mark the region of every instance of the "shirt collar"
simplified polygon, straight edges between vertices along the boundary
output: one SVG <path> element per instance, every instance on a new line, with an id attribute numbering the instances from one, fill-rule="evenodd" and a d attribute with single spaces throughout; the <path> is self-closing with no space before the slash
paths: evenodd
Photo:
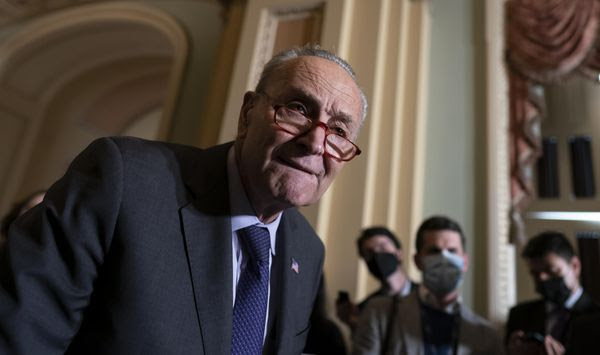
<path id="1" fill-rule="evenodd" d="M 403 286 L 400 292 L 400 295 L 404 297 L 405 296 L 409 295 L 410 292 L 412 287 L 412 283 L 407 277 Z"/>
<path id="2" fill-rule="evenodd" d="M 252 225 L 267 228 L 269 232 L 271 244 L 271 253 L 275 256 L 276 237 L 276 233 L 283 213 L 279 213 L 275 220 L 271 223 L 265 224 L 259 220 L 250 204 L 246 193 L 243 187 L 235 159 L 234 146 L 232 146 L 228 152 L 227 163 L 228 181 L 229 195 L 231 214 L 231 224 L 232 232 L 236 232 L 239 230 Z"/>
<path id="3" fill-rule="evenodd" d="M 571 294 L 571 295 L 567 300 L 564 305 L 566 309 L 572 309 L 577 301 L 578 301 L 583 293 L 583 288 L 580 286 L 575 292 Z"/>
<path id="4" fill-rule="evenodd" d="M 460 312 L 460 306 L 462 302 L 462 298 L 460 295 L 455 301 L 444 307 L 442 307 L 435 296 L 422 284 L 418 287 L 418 295 L 421 302 L 426 305 L 431 307 L 445 312 L 449 314 L 456 314 Z"/>
<path id="5" fill-rule="evenodd" d="M 580 286 L 577 290 L 570 295 L 563 305 L 565 309 L 570 310 L 572 309 L 577 302 L 581 297 L 583 293 L 583 288 Z M 545 304 L 545 308 L 547 313 L 551 313 L 555 310 L 559 308 L 561 308 L 555 304 L 546 300 Z"/>

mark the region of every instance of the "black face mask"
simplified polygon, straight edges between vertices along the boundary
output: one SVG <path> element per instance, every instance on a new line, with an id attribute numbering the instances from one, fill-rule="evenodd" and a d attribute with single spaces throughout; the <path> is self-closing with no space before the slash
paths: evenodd
<path id="1" fill-rule="evenodd" d="M 536 283 L 536 292 L 540 294 L 544 299 L 553 303 L 557 305 L 563 305 L 569 297 L 571 293 L 569 289 L 566 285 L 562 277 L 555 277 L 544 281 Z"/>
<path id="2" fill-rule="evenodd" d="M 367 263 L 368 268 L 371 273 L 377 278 L 383 281 L 394 272 L 397 268 L 399 263 L 396 255 L 389 253 L 375 253 L 370 259 Z"/>

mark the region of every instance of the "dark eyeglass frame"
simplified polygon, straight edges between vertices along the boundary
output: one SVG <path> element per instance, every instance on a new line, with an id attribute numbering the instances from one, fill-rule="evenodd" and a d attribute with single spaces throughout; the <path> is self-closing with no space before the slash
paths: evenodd
<path id="1" fill-rule="evenodd" d="M 348 139 L 337 134 L 330 130 L 329 126 L 322 122 L 313 120 L 302 113 L 287 106 L 287 105 L 278 104 L 272 106 L 274 110 L 273 120 L 276 125 L 282 130 L 296 137 L 300 136 L 307 133 L 316 127 L 322 127 L 325 133 L 323 145 L 324 152 L 323 154 L 328 156 L 338 161 L 342 161 L 346 162 L 351 160 L 357 156 L 361 154 L 360 148 L 353 142 Z M 301 115 L 307 119 L 307 121 L 312 122 L 311 127 L 306 130 L 305 132 L 298 134 L 291 132 L 282 126 L 280 124 L 277 119 L 277 115 L 280 109 L 289 110 Z M 333 155 L 327 151 L 327 137 L 330 135 L 334 135 L 348 142 L 355 147 L 354 154 L 348 158 L 343 159 L 337 157 Z"/>

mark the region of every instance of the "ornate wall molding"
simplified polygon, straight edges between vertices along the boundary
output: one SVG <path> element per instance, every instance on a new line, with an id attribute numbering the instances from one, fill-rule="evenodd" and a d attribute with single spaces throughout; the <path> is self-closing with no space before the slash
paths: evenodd
<path id="1" fill-rule="evenodd" d="M 166 137 L 169 128 L 188 51 L 187 36 L 177 21 L 165 12 L 139 2 L 120 1 L 116 2 L 104 2 L 68 8 L 35 18 L 20 25 L 17 32 L 0 44 L 0 89 L 21 97 L 9 105 L 27 102 L 35 108 L 34 114 L 21 117 L 25 123 L 25 127 L 18 142 L 19 146 L 11 160 L 10 174 L 3 182 L 2 190 L 4 197 L 0 206 L 0 211 L 4 211 L 18 192 L 35 146 L 38 135 L 45 119 L 45 110 L 59 92 L 74 79 L 91 70 L 116 60 L 138 55 L 166 55 L 172 58 L 172 63 L 168 78 L 167 93 L 163 105 L 163 116 L 159 137 Z M 91 57 L 84 52 L 74 51 L 61 54 L 61 59 L 69 58 L 67 62 L 59 60 L 49 60 L 41 64 L 32 62 L 39 59 L 41 54 L 57 50 L 60 45 L 74 41 L 87 33 L 101 33 L 104 27 L 109 33 L 111 29 L 120 28 L 125 31 L 137 28 L 164 35 L 166 45 L 171 49 L 166 53 L 138 53 L 135 48 L 113 48 L 115 53 L 101 53 Z M 26 70 L 22 67 L 30 60 L 31 68 Z M 16 77 L 20 72 L 29 75 Z"/>
<path id="2" fill-rule="evenodd" d="M 487 183 L 486 187 L 487 195 L 487 269 L 486 278 L 488 299 L 487 310 L 489 319 L 498 324 L 505 321 L 510 307 L 516 302 L 516 271 L 514 246 L 509 243 L 509 222 L 508 217 L 510 205 L 509 173 L 508 98 L 507 94 L 508 88 L 507 72 L 497 68 L 504 68 L 504 27 L 503 4 L 495 0 L 486 0 L 487 86 L 487 170 Z"/>

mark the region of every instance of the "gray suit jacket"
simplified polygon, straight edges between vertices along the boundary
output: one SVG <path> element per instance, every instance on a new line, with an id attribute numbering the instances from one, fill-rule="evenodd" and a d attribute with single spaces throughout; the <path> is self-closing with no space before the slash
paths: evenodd
<path id="1" fill-rule="evenodd" d="M 43 203 L 17 221 L 11 229 L 9 240 L 0 250 L 0 354 L 230 354 L 232 299 L 232 253 L 226 159 L 231 143 L 206 150 L 129 138 L 110 138 L 96 141 L 75 159 L 68 171 L 48 192 Z M 323 245 L 303 217 L 294 209 L 284 211 L 277 234 L 277 248 L 271 271 L 271 297 L 265 353 L 300 354 L 305 343 L 311 309 L 316 293 L 324 255 Z M 299 264 L 298 274 L 290 268 L 292 258 Z"/>
<path id="2" fill-rule="evenodd" d="M 381 297 L 371 300 L 361 315 L 353 340 L 353 354 L 359 355 L 368 354 L 391 354 L 420 355 L 424 354 L 422 335 L 421 318 L 418 292 L 413 292 L 405 297 Z M 487 321 L 478 316 L 465 306 L 461 304 L 460 311 L 460 319 L 459 339 L 457 351 L 457 355 L 494 354 L 503 354 L 503 345 L 500 337 Z M 383 344 L 392 314 L 392 302 L 397 302 L 394 323 L 389 335 L 389 347 L 385 350 Z"/>

